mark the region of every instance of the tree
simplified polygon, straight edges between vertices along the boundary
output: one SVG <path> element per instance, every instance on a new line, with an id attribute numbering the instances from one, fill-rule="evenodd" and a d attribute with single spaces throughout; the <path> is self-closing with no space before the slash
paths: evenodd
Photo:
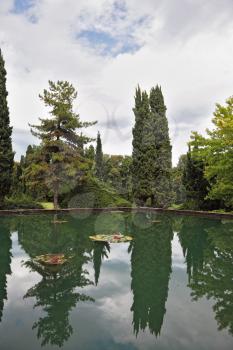
<path id="1" fill-rule="evenodd" d="M 204 163 L 202 159 L 196 157 L 190 149 L 187 153 L 186 162 L 183 171 L 183 176 L 182 181 L 186 191 L 186 207 L 192 209 L 204 209 L 209 205 L 205 200 L 208 193 L 209 184 L 207 180 L 204 176 Z"/>
<path id="2" fill-rule="evenodd" d="M 175 195 L 174 203 L 177 204 L 183 204 L 186 200 L 186 191 L 185 187 L 183 183 L 183 177 L 184 169 L 186 165 L 186 154 L 184 154 L 180 156 L 177 166 L 172 168 L 172 189 Z"/>
<path id="3" fill-rule="evenodd" d="M 95 157 L 96 177 L 97 176 L 101 181 L 103 178 L 103 158 L 102 145 L 100 133 L 98 131 L 97 137 L 97 141 Z"/>
<path id="4" fill-rule="evenodd" d="M 12 142 L 11 138 L 12 132 L 12 127 L 10 127 L 9 110 L 8 111 L 7 97 L 8 93 L 6 89 L 6 75 L 5 64 L 2 53 L 0 48 L 0 206 L 3 206 L 4 197 L 9 193 L 12 182 L 13 164 L 14 154 L 12 150 Z"/>
<path id="5" fill-rule="evenodd" d="M 151 89 L 149 97 L 146 91 L 141 92 L 140 87 L 136 88 L 135 101 L 135 106 L 133 110 L 135 115 L 135 125 L 133 129 L 133 150 L 132 173 L 132 183 L 133 195 L 137 203 L 141 205 L 149 204 L 152 206 L 163 207 L 167 207 L 170 203 L 172 199 L 171 174 L 171 148 L 168 129 L 168 124 L 166 116 L 166 108 L 163 97 L 162 92 L 160 87 L 157 86 Z"/>
<path id="6" fill-rule="evenodd" d="M 222 201 L 226 207 L 231 208 L 233 207 L 233 97 L 226 100 L 226 105 L 224 106 L 217 104 L 212 121 L 215 128 L 212 130 L 207 129 L 207 133 L 208 137 L 204 137 L 194 131 L 191 136 L 192 141 L 189 143 L 199 158 L 204 159 L 205 165 L 204 172 L 205 178 L 210 182 L 210 189 L 208 195 L 208 199 L 218 200 Z"/>
<path id="7" fill-rule="evenodd" d="M 152 117 L 152 135 L 155 139 L 154 149 L 155 161 L 153 165 L 154 179 L 154 184 L 152 200 L 152 205 L 159 207 L 167 207 L 172 201 L 173 197 L 171 181 L 171 172 L 172 168 L 171 153 L 171 146 L 170 142 L 169 135 L 168 123 L 166 115 L 166 108 L 161 88 L 157 85 L 156 87 L 151 89 L 150 94 L 150 106 Z"/>
<path id="8" fill-rule="evenodd" d="M 78 178 L 83 174 L 79 172 L 81 163 L 83 159 L 82 154 L 84 145 L 92 140 L 81 133 L 77 134 L 77 130 L 91 126 L 97 122 L 81 122 L 78 114 L 73 111 L 73 103 L 77 96 L 77 93 L 73 85 L 66 81 L 59 81 L 55 82 L 49 81 L 49 90 L 44 90 L 42 95 L 39 95 L 40 99 L 44 102 L 46 106 L 51 108 L 50 112 L 51 118 L 41 119 L 40 117 L 41 125 L 30 125 L 32 134 L 42 140 L 41 147 L 41 152 L 42 162 L 38 164 L 34 174 L 38 173 L 44 178 L 46 186 L 52 191 L 54 199 L 54 207 L 58 208 L 58 195 L 69 190 L 71 186 L 75 186 Z"/>
<path id="9" fill-rule="evenodd" d="M 85 149 L 85 157 L 93 161 L 94 161 L 95 157 L 95 150 L 93 145 L 91 145 Z"/>
<path id="10" fill-rule="evenodd" d="M 150 144 L 147 133 L 147 126 L 150 115 L 149 102 L 148 95 L 145 91 L 141 92 L 139 85 L 136 89 L 135 98 L 135 106 L 133 110 L 135 117 L 135 124 L 133 130 L 133 139 L 132 143 L 133 147 L 132 158 L 132 188 L 133 198 L 135 199 L 136 203 L 143 206 L 146 202 L 148 198 L 152 195 L 151 188 L 151 176 L 150 167 L 148 163 L 149 160 L 147 152 L 149 149 Z"/>
<path id="11" fill-rule="evenodd" d="M 118 193 L 128 200 L 131 200 L 132 194 L 132 176 L 131 172 L 132 158 L 131 156 L 111 155 L 104 154 L 103 161 L 103 181 L 106 182 L 116 189 Z"/>

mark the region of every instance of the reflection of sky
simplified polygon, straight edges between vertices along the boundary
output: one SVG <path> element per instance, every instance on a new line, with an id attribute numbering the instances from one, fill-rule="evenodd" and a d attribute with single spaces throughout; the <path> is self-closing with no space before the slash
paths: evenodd
<path id="1" fill-rule="evenodd" d="M 185 258 L 184 258 L 181 246 L 179 242 L 179 239 L 177 235 L 175 233 L 172 243 L 172 264 L 175 269 L 175 267 L 186 268 L 185 262 Z"/>
<path id="2" fill-rule="evenodd" d="M 166 312 L 160 337 L 156 338 L 147 331 L 139 333 L 137 339 L 133 333 L 132 319 L 133 315 L 130 310 L 133 302 L 133 296 L 131 292 L 131 275 L 130 255 L 128 251 L 128 244 L 111 245 L 111 251 L 108 258 L 103 261 L 101 268 L 100 277 L 98 286 L 89 286 L 81 290 L 77 287 L 77 290 L 94 298 L 95 302 L 80 303 L 70 313 L 70 319 L 73 329 L 73 334 L 61 349 L 70 350 L 118 350 L 172 349 L 176 350 L 189 349 L 232 349 L 232 339 L 225 331 L 217 332 L 217 324 L 215 320 L 211 302 L 203 298 L 197 302 L 191 302 L 190 290 L 187 286 L 187 278 L 183 255 L 177 236 L 175 235 L 172 245 L 173 251 L 173 270 L 170 280 L 168 298 L 166 305 Z M 2 321 L 0 328 L 1 350 L 10 350 L 41 349 L 40 344 L 36 337 L 36 330 L 32 330 L 32 326 L 43 314 L 39 308 L 32 309 L 35 302 L 34 298 L 22 299 L 29 288 L 41 280 L 37 273 L 29 271 L 20 261 L 28 259 L 24 252 L 17 242 L 17 236 L 15 232 L 12 236 L 13 244 L 12 276 L 8 277 L 8 300 L 5 304 Z M 90 279 L 94 278 L 92 262 L 85 266 L 90 273 Z M 57 348 L 55 347 L 44 346 L 44 350 Z"/>

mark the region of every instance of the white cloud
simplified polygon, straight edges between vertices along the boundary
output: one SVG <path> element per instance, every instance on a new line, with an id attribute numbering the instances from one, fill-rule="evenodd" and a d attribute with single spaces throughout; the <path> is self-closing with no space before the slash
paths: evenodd
<path id="1" fill-rule="evenodd" d="M 88 132 L 94 136 L 99 129 L 102 134 L 104 151 L 110 153 L 131 154 L 131 129 L 135 120 L 132 112 L 134 89 L 138 83 L 146 90 L 157 84 L 161 85 L 164 94 L 173 146 L 173 158 L 175 163 L 180 154 L 186 151 L 186 146 L 191 130 L 203 131 L 210 123 L 215 102 L 222 102 L 233 93 L 233 27 L 231 19 L 233 9 L 232 2 L 228 0 L 219 1 L 162 1 L 146 0 L 142 3 L 135 0 L 120 1 L 104 0 L 82 0 L 78 2 L 74 0 L 35 0 L 35 6 L 21 13 L 12 13 L 13 1 L 4 0 L 0 1 L 0 44 L 5 58 L 8 77 L 9 104 L 12 124 L 15 128 L 29 130 L 28 123 L 35 123 L 39 117 L 44 116 L 46 111 L 37 95 L 47 86 L 47 80 L 68 79 L 78 88 L 77 109 L 83 119 L 99 120 L 99 124 Z M 138 44 L 140 48 L 134 52 L 127 52 L 111 55 L 101 55 L 98 45 L 91 46 L 76 36 L 84 30 L 101 30 L 117 40 L 117 45 L 125 44 L 129 39 Z M 21 149 L 18 144 L 18 158 Z M 114 122 L 117 127 L 113 128 Z"/>

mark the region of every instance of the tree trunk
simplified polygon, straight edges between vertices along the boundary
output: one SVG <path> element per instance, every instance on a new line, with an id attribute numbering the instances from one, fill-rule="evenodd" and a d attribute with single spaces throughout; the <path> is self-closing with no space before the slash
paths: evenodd
<path id="1" fill-rule="evenodd" d="M 54 209 L 58 209 L 58 192 L 56 189 L 54 192 Z"/>

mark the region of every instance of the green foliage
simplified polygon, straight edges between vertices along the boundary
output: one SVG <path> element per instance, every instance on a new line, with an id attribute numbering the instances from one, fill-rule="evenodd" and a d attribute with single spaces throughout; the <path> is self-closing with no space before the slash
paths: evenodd
<path id="1" fill-rule="evenodd" d="M 95 178 L 90 177 L 86 178 L 84 182 L 79 184 L 74 190 L 68 193 L 63 198 L 61 203 L 62 207 L 70 207 L 74 208 L 78 207 L 85 208 L 93 208 L 116 207 L 127 207 L 131 206 L 130 202 L 119 196 L 115 190 L 111 187 L 107 185 Z"/>
<path id="2" fill-rule="evenodd" d="M 144 205 L 149 202 L 151 206 L 162 207 L 167 207 L 171 202 L 173 197 L 171 183 L 171 147 L 170 143 L 167 118 L 166 117 L 166 108 L 163 97 L 162 92 L 160 87 L 156 86 L 156 88 L 152 88 L 149 97 L 145 90 L 142 93 L 139 86 L 136 90 L 134 111 L 135 117 L 135 125 L 133 129 L 133 152 L 132 175 L 132 179 L 133 195 L 136 201 L 140 205 Z"/>
<path id="3" fill-rule="evenodd" d="M 44 90 L 43 94 L 39 96 L 46 106 L 50 107 L 50 112 L 51 118 L 47 119 L 40 119 L 41 125 L 31 125 L 32 134 L 40 138 L 42 142 L 41 147 L 37 155 L 39 159 L 37 163 L 31 163 L 26 174 L 27 178 L 37 179 L 40 183 L 44 178 L 44 185 L 53 193 L 54 201 L 54 207 L 58 208 L 58 198 L 59 194 L 70 191 L 71 188 L 75 186 L 78 180 L 83 174 L 83 168 L 81 163 L 84 163 L 83 158 L 83 146 L 92 140 L 81 133 L 77 133 L 77 130 L 95 124 L 95 122 L 81 122 L 79 116 L 73 110 L 73 103 L 77 96 L 75 88 L 68 81 L 58 81 L 55 83 L 49 80 L 49 90 Z"/>
<path id="4" fill-rule="evenodd" d="M 92 161 L 94 161 L 95 157 L 95 150 L 93 145 L 89 145 L 91 146 L 85 148 L 85 152 L 83 153 L 85 153 L 85 157 Z"/>
<path id="5" fill-rule="evenodd" d="M 103 180 L 108 184 L 114 188 L 119 194 L 127 200 L 132 201 L 132 173 L 131 175 L 132 158 L 131 156 L 113 155 L 109 155 L 105 154 L 103 160 Z"/>
<path id="6" fill-rule="evenodd" d="M 188 209 L 205 209 L 208 207 L 205 199 L 208 193 L 209 184 L 204 175 L 204 164 L 202 160 L 197 158 L 189 149 L 189 152 L 187 153 L 185 165 L 183 169 L 183 176 L 182 181 L 186 191 L 186 200 L 185 207 Z"/>
<path id="7" fill-rule="evenodd" d="M 213 119 L 214 129 L 212 130 L 207 130 L 208 137 L 204 137 L 195 132 L 191 135 L 192 140 L 190 143 L 196 156 L 204 161 L 205 165 L 204 171 L 205 177 L 210 184 L 210 189 L 208 195 L 209 199 L 222 201 L 226 207 L 233 208 L 233 97 L 230 97 L 226 102 L 225 106 L 217 104 Z"/>
<path id="8" fill-rule="evenodd" d="M 172 174 L 171 172 L 172 180 L 172 190 L 175 196 L 174 199 L 174 204 L 178 205 L 183 204 L 186 200 L 186 191 L 185 187 L 183 183 L 183 175 L 186 164 L 186 155 L 181 155 L 179 159 L 178 163 L 176 167 L 172 168 Z"/>
<path id="9" fill-rule="evenodd" d="M 98 179 L 101 180 L 103 179 L 103 158 L 102 145 L 100 133 L 98 131 L 97 138 L 97 142 L 95 156 L 95 174 Z"/>
<path id="10" fill-rule="evenodd" d="M 7 194 L 9 194 L 12 182 L 13 165 L 14 153 L 12 150 L 12 140 L 11 142 L 12 127 L 10 127 L 9 110 L 8 111 L 7 97 L 8 93 L 6 89 L 6 75 L 5 64 L 2 53 L 0 48 L 0 208 L 3 204 L 4 198 Z"/>
<path id="11" fill-rule="evenodd" d="M 43 209 L 43 206 L 37 202 L 31 197 L 27 195 L 23 194 L 21 194 L 18 196 L 6 197 L 4 204 L 4 208 L 7 209 Z"/>

